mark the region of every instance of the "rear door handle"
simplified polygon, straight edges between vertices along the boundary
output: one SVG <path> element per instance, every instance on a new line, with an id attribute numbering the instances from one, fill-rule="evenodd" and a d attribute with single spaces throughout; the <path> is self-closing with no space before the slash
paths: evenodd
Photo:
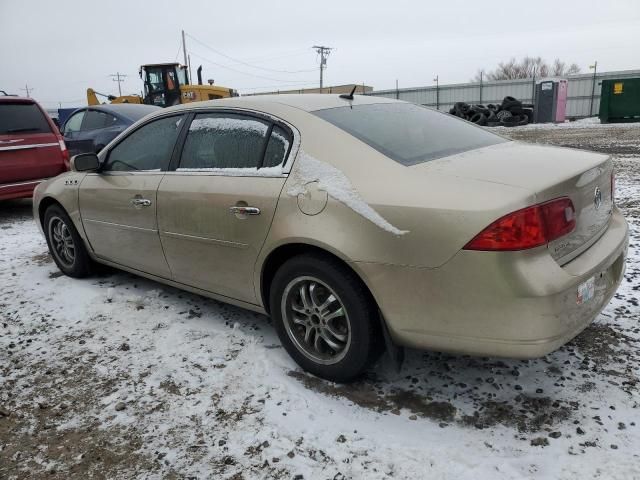
<path id="1" fill-rule="evenodd" d="M 142 198 L 136 198 L 138 197 L 131 199 L 130 203 L 135 207 L 139 208 L 140 207 L 145 207 L 150 206 L 152 202 L 150 200 Z"/>
<path id="2" fill-rule="evenodd" d="M 230 208 L 230 212 L 234 214 L 249 215 L 259 215 L 260 213 L 260 209 L 256 207 L 246 206 L 231 206 Z"/>

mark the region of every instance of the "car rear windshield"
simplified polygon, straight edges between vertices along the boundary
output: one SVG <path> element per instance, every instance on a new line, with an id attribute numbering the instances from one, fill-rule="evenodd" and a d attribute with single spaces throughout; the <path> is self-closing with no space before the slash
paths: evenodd
<path id="1" fill-rule="evenodd" d="M 406 166 L 414 165 L 447 156 L 508 141 L 501 137 L 452 116 L 410 103 L 383 103 L 354 106 L 348 106 L 315 111 L 314 114 L 347 132 L 392 159 Z"/>
<path id="2" fill-rule="evenodd" d="M 46 133 L 50 133 L 51 129 L 41 110 L 35 104 L 23 103 L 0 103 L 0 135 L 13 134 Z"/>

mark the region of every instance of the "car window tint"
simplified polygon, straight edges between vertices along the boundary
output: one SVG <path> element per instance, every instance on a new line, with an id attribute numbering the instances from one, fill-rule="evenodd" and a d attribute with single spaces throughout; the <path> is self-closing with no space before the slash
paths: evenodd
<path id="1" fill-rule="evenodd" d="M 191 123 L 186 139 L 181 157 L 179 170 L 190 169 L 252 168 L 260 166 L 269 124 L 256 118 L 238 114 L 225 113 L 215 114 L 198 114 Z"/>
<path id="2" fill-rule="evenodd" d="M 273 167 L 283 163 L 289 150 L 291 142 L 289 133 L 284 129 L 279 126 L 274 125 L 265 153 L 263 165 L 265 167 Z"/>
<path id="3" fill-rule="evenodd" d="M 82 126 L 82 130 L 92 130 L 104 128 L 107 125 L 108 117 L 105 113 L 91 110 L 86 113 Z"/>
<path id="4" fill-rule="evenodd" d="M 16 133 L 20 134 L 37 133 L 50 133 L 51 129 L 49 124 L 44 115 L 37 105 L 28 103 L 2 103 L 0 106 L 0 134 L 11 134 Z"/>
<path id="5" fill-rule="evenodd" d="M 404 165 L 408 166 L 490 145 L 501 143 L 507 140 L 472 124 L 452 116 L 410 103 L 383 103 L 333 108 L 315 111 L 314 114 L 340 128 L 392 159 Z"/>
<path id="6" fill-rule="evenodd" d="M 134 131 L 111 150 L 101 171 L 150 171 L 165 170 L 168 166 L 179 131 L 183 116 L 172 116 L 153 121 Z"/>
<path id="7" fill-rule="evenodd" d="M 83 110 L 73 115 L 69 118 L 65 124 L 64 129 L 64 134 L 76 132 L 80 130 L 84 116 L 86 111 Z"/>

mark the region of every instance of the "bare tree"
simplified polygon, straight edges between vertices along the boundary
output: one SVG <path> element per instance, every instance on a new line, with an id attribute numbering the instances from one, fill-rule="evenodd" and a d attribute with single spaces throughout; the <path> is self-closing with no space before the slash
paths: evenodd
<path id="1" fill-rule="evenodd" d="M 527 56 L 518 62 L 514 57 L 506 62 L 500 62 L 494 71 L 483 72 L 482 78 L 485 80 L 507 80 L 529 78 L 533 77 L 564 76 L 575 74 L 580 72 L 580 67 L 574 63 L 568 66 L 559 59 L 555 59 L 551 67 L 542 57 L 531 57 Z M 472 80 L 477 82 L 480 81 L 481 71 L 479 71 Z"/>

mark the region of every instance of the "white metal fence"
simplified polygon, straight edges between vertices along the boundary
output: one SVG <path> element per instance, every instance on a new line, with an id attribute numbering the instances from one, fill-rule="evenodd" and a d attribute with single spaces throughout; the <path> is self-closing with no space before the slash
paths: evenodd
<path id="1" fill-rule="evenodd" d="M 505 96 L 512 96 L 525 103 L 533 103 L 535 91 L 535 83 L 541 79 L 530 78 L 518 80 L 492 81 L 478 83 L 456 84 L 435 86 L 373 91 L 367 95 L 394 98 L 424 105 L 444 111 L 448 111 L 457 102 L 480 104 L 500 103 Z M 605 79 L 621 79 L 640 76 L 640 70 L 628 70 L 611 72 L 598 72 L 595 77 L 595 87 L 593 91 L 593 105 L 590 109 L 594 79 L 593 74 L 581 74 L 568 76 L 568 86 L 567 117 L 572 118 L 580 118 L 597 115 L 599 108 L 601 81 Z"/>

